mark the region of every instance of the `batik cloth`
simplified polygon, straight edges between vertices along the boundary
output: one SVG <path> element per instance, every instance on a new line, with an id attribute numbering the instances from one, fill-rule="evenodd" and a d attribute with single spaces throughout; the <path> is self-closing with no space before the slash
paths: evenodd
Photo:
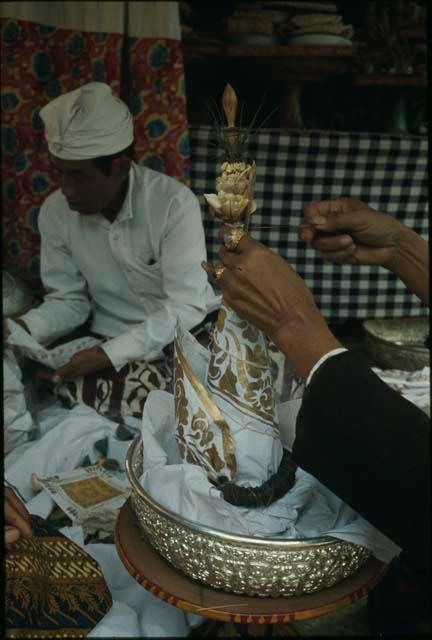
<path id="1" fill-rule="evenodd" d="M 98 563 L 73 542 L 64 536 L 42 519 L 36 516 L 31 516 L 31 522 L 34 534 L 32 538 L 20 538 L 5 555 L 5 636 L 9 638 L 74 638 L 85 637 L 108 612 L 112 605 L 112 598 Z"/>
<path id="2" fill-rule="evenodd" d="M 173 388 L 173 357 L 174 349 L 173 344 L 169 344 L 163 350 L 164 358 L 150 362 L 143 360 L 133 361 L 125 365 L 117 373 L 113 366 L 70 381 L 65 381 L 56 387 L 55 392 L 65 407 L 71 408 L 79 404 L 84 404 L 93 408 L 100 414 L 116 420 L 121 417 L 131 416 L 141 419 L 145 402 L 150 391 L 157 390 L 172 392 Z M 216 312 L 208 315 L 205 322 L 191 332 L 202 346 L 207 347 L 209 343 L 212 324 L 216 316 Z M 96 338 L 107 340 L 98 334 L 90 333 Z"/>
<path id="3" fill-rule="evenodd" d="M 143 361 L 134 361 L 127 364 L 117 372 L 111 367 L 72 380 L 66 381 L 57 386 L 55 392 L 65 407 L 71 408 L 79 404 L 84 404 L 93 408 L 100 414 L 112 418 L 131 416 L 141 419 L 145 402 L 150 391 L 157 389 L 162 390 L 168 390 L 172 376 L 171 370 L 164 359 L 151 362 Z"/>

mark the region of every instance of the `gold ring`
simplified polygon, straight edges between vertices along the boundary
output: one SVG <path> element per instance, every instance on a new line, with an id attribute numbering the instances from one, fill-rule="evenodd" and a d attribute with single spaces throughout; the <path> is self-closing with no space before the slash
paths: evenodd
<path id="1" fill-rule="evenodd" d="M 220 263 L 214 266 L 214 276 L 216 280 L 219 280 L 226 269 L 226 266 Z"/>
<path id="2" fill-rule="evenodd" d="M 224 234 L 224 243 L 227 249 L 231 250 L 235 250 L 241 240 L 244 236 L 248 235 L 244 229 L 235 227 L 229 231 Z"/>

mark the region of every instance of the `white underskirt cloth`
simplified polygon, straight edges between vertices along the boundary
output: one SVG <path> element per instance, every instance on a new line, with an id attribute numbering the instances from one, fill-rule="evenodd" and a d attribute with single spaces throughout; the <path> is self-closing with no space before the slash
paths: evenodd
<path id="1" fill-rule="evenodd" d="M 191 521 L 227 532 L 243 535 L 284 539 L 297 539 L 328 535 L 368 547 L 378 559 L 388 562 L 400 552 L 400 548 L 382 534 L 311 475 L 299 468 L 296 473 L 295 486 L 282 498 L 268 507 L 250 509 L 234 506 L 224 500 L 220 491 L 209 482 L 205 470 L 196 465 L 182 463 L 175 437 L 174 397 L 165 391 L 152 391 L 148 396 L 144 410 L 142 428 L 144 447 L 144 472 L 140 479 L 141 484 L 151 497 L 163 506 Z"/>

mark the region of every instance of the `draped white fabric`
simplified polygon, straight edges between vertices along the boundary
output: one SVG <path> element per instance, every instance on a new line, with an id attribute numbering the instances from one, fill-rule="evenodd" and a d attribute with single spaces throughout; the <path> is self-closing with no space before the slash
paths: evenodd
<path id="1" fill-rule="evenodd" d="M 1 17 L 25 20 L 55 27 L 84 31 L 116 33 L 125 33 L 129 36 L 142 38 L 153 37 L 180 39 L 180 26 L 178 6 L 178 2 L 127 2 L 123 1 L 115 2 L 80 2 L 58 2 L 54 1 L 26 2 L 2 2 L 0 6 L 0 13 Z"/>

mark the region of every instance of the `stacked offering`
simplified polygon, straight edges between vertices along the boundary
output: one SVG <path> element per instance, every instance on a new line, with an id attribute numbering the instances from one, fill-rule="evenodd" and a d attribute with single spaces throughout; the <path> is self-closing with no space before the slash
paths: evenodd
<path id="1" fill-rule="evenodd" d="M 210 348 L 206 349 L 179 324 L 175 335 L 174 396 L 164 391 L 151 391 L 143 412 L 142 440 L 131 447 L 126 460 L 126 469 L 132 485 L 132 502 L 140 524 L 152 545 L 170 562 L 188 575 L 214 587 L 236 592 L 262 596 L 299 595 L 327 587 L 350 575 L 368 559 L 371 549 L 382 559 L 388 561 L 399 551 L 396 547 L 308 473 L 297 467 L 281 442 L 281 426 L 275 419 L 274 391 L 267 340 L 261 331 L 222 304 L 213 333 Z M 253 200 L 255 165 L 240 154 L 241 133 L 235 129 L 236 97 L 229 85 L 224 94 L 223 105 L 228 125 L 225 129 L 226 158 L 216 183 L 216 193 L 205 195 L 215 214 L 230 228 L 223 238 L 227 247 L 233 251 L 248 227 L 249 216 L 256 205 Z M 212 267 L 216 281 L 225 267 L 217 263 Z"/>

